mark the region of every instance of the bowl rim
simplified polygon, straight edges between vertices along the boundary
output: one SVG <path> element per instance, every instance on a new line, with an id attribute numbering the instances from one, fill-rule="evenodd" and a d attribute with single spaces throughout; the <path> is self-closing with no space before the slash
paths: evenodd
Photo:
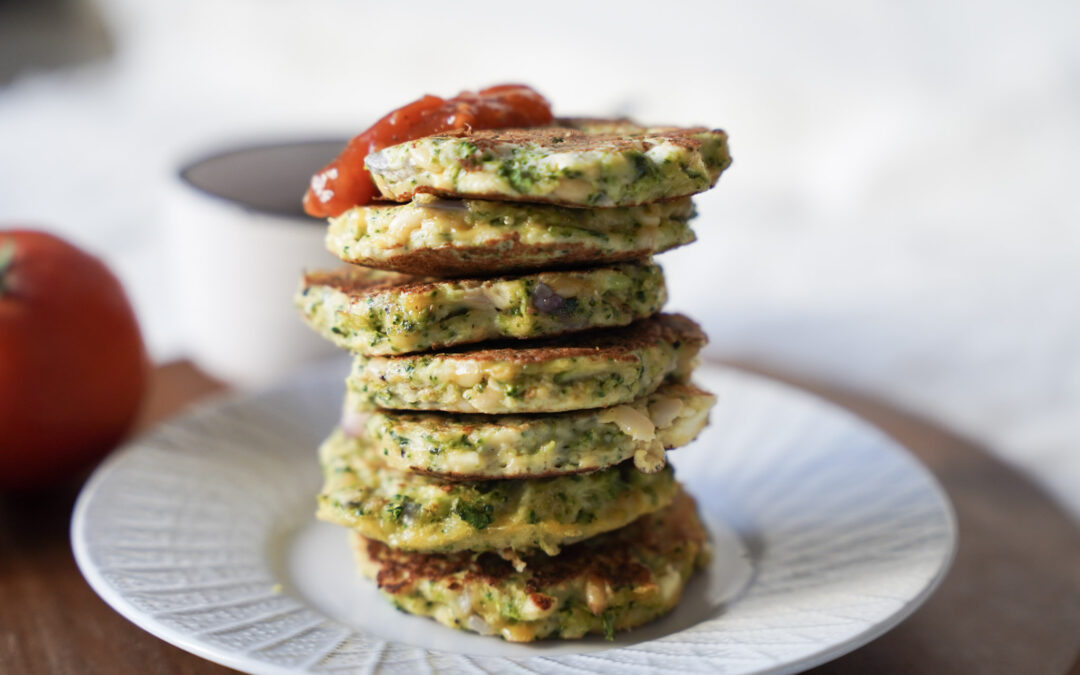
<path id="1" fill-rule="evenodd" d="M 324 223 L 325 219 L 285 212 L 251 204 L 222 194 L 195 182 L 189 174 L 201 166 L 213 161 L 253 152 L 303 146 L 336 144 L 343 149 L 349 139 L 343 136 L 325 136 L 321 137 L 291 140 L 269 140 L 242 142 L 236 142 L 221 146 L 214 150 L 205 150 L 180 163 L 180 167 L 174 171 L 174 179 L 185 189 L 204 197 L 236 207 L 248 212 L 267 216 L 291 222 L 304 221 L 312 223 Z"/>

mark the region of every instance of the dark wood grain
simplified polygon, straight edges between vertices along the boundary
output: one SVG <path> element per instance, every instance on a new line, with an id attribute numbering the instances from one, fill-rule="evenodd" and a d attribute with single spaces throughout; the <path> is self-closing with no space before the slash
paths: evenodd
<path id="1" fill-rule="evenodd" d="M 143 632 L 106 605 L 82 579 L 70 550 L 68 532 L 71 510 L 83 480 L 83 476 L 43 493 L 0 496 L 0 674 L 86 675 L 124 673 L 197 674 L 228 673 L 234 671 L 214 665 Z M 135 433 L 172 414 L 198 398 L 222 390 L 222 386 L 185 364 L 172 364 L 155 370 Z"/>
<path id="2" fill-rule="evenodd" d="M 907 621 L 872 643 L 814 671 L 823 673 L 909 672 L 918 673 L 1080 673 L 1080 532 L 1073 521 L 1028 480 L 969 441 L 865 396 L 806 381 L 794 382 L 848 408 L 886 431 L 917 454 L 943 482 L 956 507 L 961 532 L 958 556 L 950 574 L 936 594 Z M 42 494 L 0 497 L 0 673 L 220 673 L 231 672 L 169 645 L 136 628 L 100 601 L 78 574 L 68 543 L 69 514 L 81 481 L 73 481 Z M 185 363 L 158 368 L 140 424 L 143 428 L 171 415 L 190 402 L 223 388 Z M 777 373 L 766 373 L 790 381 L 794 379 Z"/>

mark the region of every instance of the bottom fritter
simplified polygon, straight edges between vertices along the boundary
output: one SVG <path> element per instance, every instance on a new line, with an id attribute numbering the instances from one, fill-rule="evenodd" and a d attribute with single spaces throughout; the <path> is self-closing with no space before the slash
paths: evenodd
<path id="1" fill-rule="evenodd" d="M 493 553 L 424 554 L 399 550 L 351 532 L 360 572 L 374 579 L 397 607 L 408 612 L 431 617 L 445 625 L 488 635 L 499 635 L 508 641 L 524 642 L 551 637 L 569 639 L 600 632 L 610 639 L 615 632 L 642 625 L 674 609 L 691 574 L 707 560 L 707 539 L 692 498 L 681 490 L 669 507 L 640 518 L 624 528 L 565 547 L 559 556 L 550 557 L 538 552 L 524 558 L 525 568 L 517 572 L 513 564 Z"/>

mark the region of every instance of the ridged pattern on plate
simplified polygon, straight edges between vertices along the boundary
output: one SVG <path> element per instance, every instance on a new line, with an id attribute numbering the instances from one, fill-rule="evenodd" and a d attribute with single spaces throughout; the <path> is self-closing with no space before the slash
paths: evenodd
<path id="1" fill-rule="evenodd" d="M 259 672 L 322 672 L 511 671 L 552 673 L 787 672 L 819 663 L 863 644 L 898 622 L 924 600 L 948 566 L 956 539 L 951 509 L 930 475 L 892 441 L 848 414 L 818 400 L 760 378 L 712 368 L 699 370 L 700 383 L 720 396 L 708 431 L 692 446 L 670 455 L 679 475 L 706 514 L 725 519 L 747 543 L 757 573 L 744 595 L 720 613 L 685 630 L 637 643 L 632 632 L 620 638 L 610 650 L 511 658 L 437 652 L 364 634 L 329 618 L 277 586 L 283 570 L 273 569 L 268 551 L 310 516 L 319 482 L 314 449 L 337 415 L 344 369 L 334 362 L 276 391 L 205 406 L 143 438 L 99 469 L 80 498 L 73 521 L 73 541 L 79 565 L 97 592 L 134 623 L 188 650 L 234 667 Z"/>

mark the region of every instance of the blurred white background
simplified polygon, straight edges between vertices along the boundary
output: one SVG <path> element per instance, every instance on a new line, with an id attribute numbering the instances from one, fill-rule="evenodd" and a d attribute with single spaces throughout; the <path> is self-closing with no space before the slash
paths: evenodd
<path id="1" fill-rule="evenodd" d="M 20 19 L 0 28 L 7 68 L 37 46 L 37 65 L 8 72 L 0 91 L 0 219 L 52 228 L 104 257 L 120 273 L 137 306 L 152 352 L 160 360 L 184 353 L 163 272 L 161 193 L 179 163 L 217 145 L 252 140 L 353 135 L 386 111 L 429 91 L 442 95 L 503 81 L 529 82 L 552 100 L 558 114 L 629 114 L 645 121 L 720 126 L 730 132 L 735 164 L 714 191 L 700 197 L 699 244 L 663 256 L 674 307 L 700 319 L 712 337 L 712 354 L 750 360 L 863 390 L 940 421 L 1028 470 L 1080 515 L 1080 168 L 1080 2 L 669 2 L 646 9 L 624 2 L 460 3 L 245 0 L 84 0 L 65 7 L 66 21 L 44 24 L 80 35 L 31 37 L 25 4 L 6 1 L 0 8 Z M 80 47 L 77 64 L 61 67 L 40 55 Z"/>

